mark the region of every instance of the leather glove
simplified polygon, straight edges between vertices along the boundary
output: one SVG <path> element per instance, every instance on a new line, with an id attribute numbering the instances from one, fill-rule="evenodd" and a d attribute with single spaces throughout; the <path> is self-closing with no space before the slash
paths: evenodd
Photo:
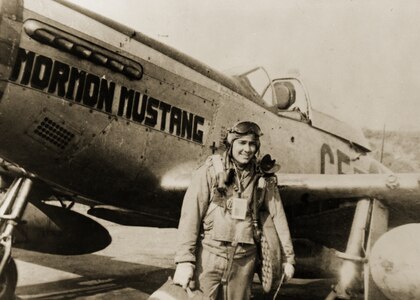
<path id="1" fill-rule="evenodd" d="M 195 265 L 189 262 L 181 262 L 183 263 L 178 263 L 175 272 L 173 280 L 173 283 L 182 286 L 185 290 L 188 286 L 190 281 L 193 277 L 194 269 L 195 269 Z"/>
<path id="2" fill-rule="evenodd" d="M 290 280 L 293 276 L 295 271 L 293 264 L 289 263 L 283 263 L 282 265 L 284 276 L 285 274 L 284 281 L 286 282 Z"/>

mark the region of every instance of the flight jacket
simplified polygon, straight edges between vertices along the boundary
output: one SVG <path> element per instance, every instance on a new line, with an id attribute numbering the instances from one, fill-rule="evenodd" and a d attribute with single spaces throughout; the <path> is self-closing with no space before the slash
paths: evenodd
<path id="1" fill-rule="evenodd" d="M 186 262 L 195 263 L 197 246 L 200 242 L 211 251 L 218 255 L 224 255 L 225 249 L 221 247 L 227 242 L 235 242 L 239 244 L 237 257 L 255 253 L 251 213 L 247 213 L 245 220 L 235 220 L 230 218 L 230 213 L 226 207 L 214 200 L 217 193 L 217 175 L 211 160 L 215 157 L 210 156 L 202 166 L 194 172 L 191 183 L 184 197 L 178 229 L 178 244 L 175 259 L 175 263 Z M 263 205 L 273 219 L 282 247 L 284 261 L 294 264 L 294 253 L 287 221 L 275 180 L 266 178 L 266 190 Z M 252 197 L 255 183 L 256 169 L 255 163 L 250 163 L 243 173 L 240 180 L 242 187 L 241 198 L 248 198 L 248 206 L 252 208 Z M 228 186 L 225 196 L 226 200 L 237 195 L 238 191 L 236 174 L 232 184 Z M 226 169 L 231 168 L 233 163 L 225 159 L 223 162 Z"/>

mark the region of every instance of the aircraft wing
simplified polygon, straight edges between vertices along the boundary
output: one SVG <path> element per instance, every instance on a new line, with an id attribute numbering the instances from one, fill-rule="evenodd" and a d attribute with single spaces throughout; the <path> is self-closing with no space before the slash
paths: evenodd
<path id="1" fill-rule="evenodd" d="M 293 194 L 293 199 L 298 198 L 305 201 L 320 201 L 326 199 L 348 199 L 373 198 L 379 200 L 385 205 L 390 208 L 399 209 L 403 209 L 420 220 L 420 180 L 420 173 L 404 173 L 396 174 L 392 173 L 390 174 L 285 174 L 277 174 L 278 180 L 278 185 L 281 193 L 286 195 Z"/>

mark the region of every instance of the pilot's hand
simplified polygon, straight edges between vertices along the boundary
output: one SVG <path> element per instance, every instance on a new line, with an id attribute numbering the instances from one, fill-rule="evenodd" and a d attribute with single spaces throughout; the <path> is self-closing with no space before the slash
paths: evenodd
<path id="1" fill-rule="evenodd" d="M 295 271 L 293 264 L 289 263 L 283 263 L 282 266 L 285 277 L 284 280 L 286 282 L 290 280 L 293 276 Z"/>
<path id="2" fill-rule="evenodd" d="M 173 283 L 182 286 L 185 290 L 188 286 L 190 281 L 193 277 L 194 269 L 195 268 L 194 264 L 193 264 L 189 262 L 181 262 L 183 263 L 178 263 L 176 269 L 173 280 Z"/>

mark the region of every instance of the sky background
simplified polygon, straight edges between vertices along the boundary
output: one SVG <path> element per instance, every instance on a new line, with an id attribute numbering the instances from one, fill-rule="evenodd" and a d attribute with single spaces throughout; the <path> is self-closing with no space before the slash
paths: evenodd
<path id="1" fill-rule="evenodd" d="M 387 130 L 420 130 L 420 98 L 418 88 L 420 80 L 420 1 L 408 0 L 401 1 L 379 0 L 257 0 L 97 0 L 69 0 L 75 3 L 129 26 L 151 37 L 169 45 L 221 71 L 225 71 L 236 67 L 262 65 L 266 68 L 272 78 L 287 76 L 298 76 L 304 83 L 309 93 L 313 108 L 333 115 L 358 127 L 382 129 L 385 123 Z"/>

